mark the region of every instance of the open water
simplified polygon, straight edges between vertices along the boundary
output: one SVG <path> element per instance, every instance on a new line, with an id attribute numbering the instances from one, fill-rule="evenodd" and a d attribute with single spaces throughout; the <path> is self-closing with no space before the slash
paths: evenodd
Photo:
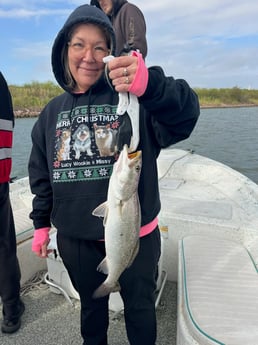
<path id="1" fill-rule="evenodd" d="M 210 158 L 216 160 L 229 166 L 252 179 L 254 182 L 258 183 L 258 107 L 244 107 L 242 108 L 224 108 L 202 109 L 199 120 L 194 130 L 189 138 L 175 145 L 173 147 L 193 150 L 199 154 Z M 30 135 L 32 127 L 37 118 L 24 118 L 22 119 L 16 119 L 14 134 L 13 161 L 12 176 L 20 178 L 27 175 L 27 164 L 31 147 L 31 142 Z"/>

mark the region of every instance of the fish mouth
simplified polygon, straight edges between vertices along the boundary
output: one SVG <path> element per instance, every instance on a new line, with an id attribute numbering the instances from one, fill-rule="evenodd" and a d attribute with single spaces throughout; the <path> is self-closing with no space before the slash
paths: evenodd
<path id="1" fill-rule="evenodd" d="M 128 158 L 131 159 L 140 158 L 141 156 L 141 151 L 135 151 L 137 152 L 129 153 L 128 154 Z"/>

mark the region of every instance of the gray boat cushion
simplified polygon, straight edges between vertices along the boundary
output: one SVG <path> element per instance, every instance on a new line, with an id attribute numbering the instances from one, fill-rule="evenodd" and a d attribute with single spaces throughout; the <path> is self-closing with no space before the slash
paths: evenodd
<path id="1" fill-rule="evenodd" d="M 183 282 L 183 308 L 181 309 L 188 328 L 188 331 L 197 342 L 199 344 L 253 345 L 258 344 L 258 274 L 257 269 L 251 256 L 243 245 L 227 240 L 202 236 L 187 236 L 180 243 L 181 262 Z"/>

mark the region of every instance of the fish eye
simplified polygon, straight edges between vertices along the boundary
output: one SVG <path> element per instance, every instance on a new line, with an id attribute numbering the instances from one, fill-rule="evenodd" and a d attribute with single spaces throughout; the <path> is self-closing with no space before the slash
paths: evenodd
<path id="1" fill-rule="evenodd" d="M 140 171 L 140 167 L 141 166 L 137 165 L 135 167 L 136 172 L 139 172 Z"/>

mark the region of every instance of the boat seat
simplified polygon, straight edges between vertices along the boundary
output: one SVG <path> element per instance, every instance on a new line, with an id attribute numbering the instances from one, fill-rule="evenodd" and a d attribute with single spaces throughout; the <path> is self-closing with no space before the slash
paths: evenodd
<path id="1" fill-rule="evenodd" d="M 195 235 L 197 236 L 188 236 L 179 241 L 178 299 L 177 345 L 200 344 L 251 345 L 258 344 L 258 272 L 252 257 L 243 245 L 229 240 Z"/>

